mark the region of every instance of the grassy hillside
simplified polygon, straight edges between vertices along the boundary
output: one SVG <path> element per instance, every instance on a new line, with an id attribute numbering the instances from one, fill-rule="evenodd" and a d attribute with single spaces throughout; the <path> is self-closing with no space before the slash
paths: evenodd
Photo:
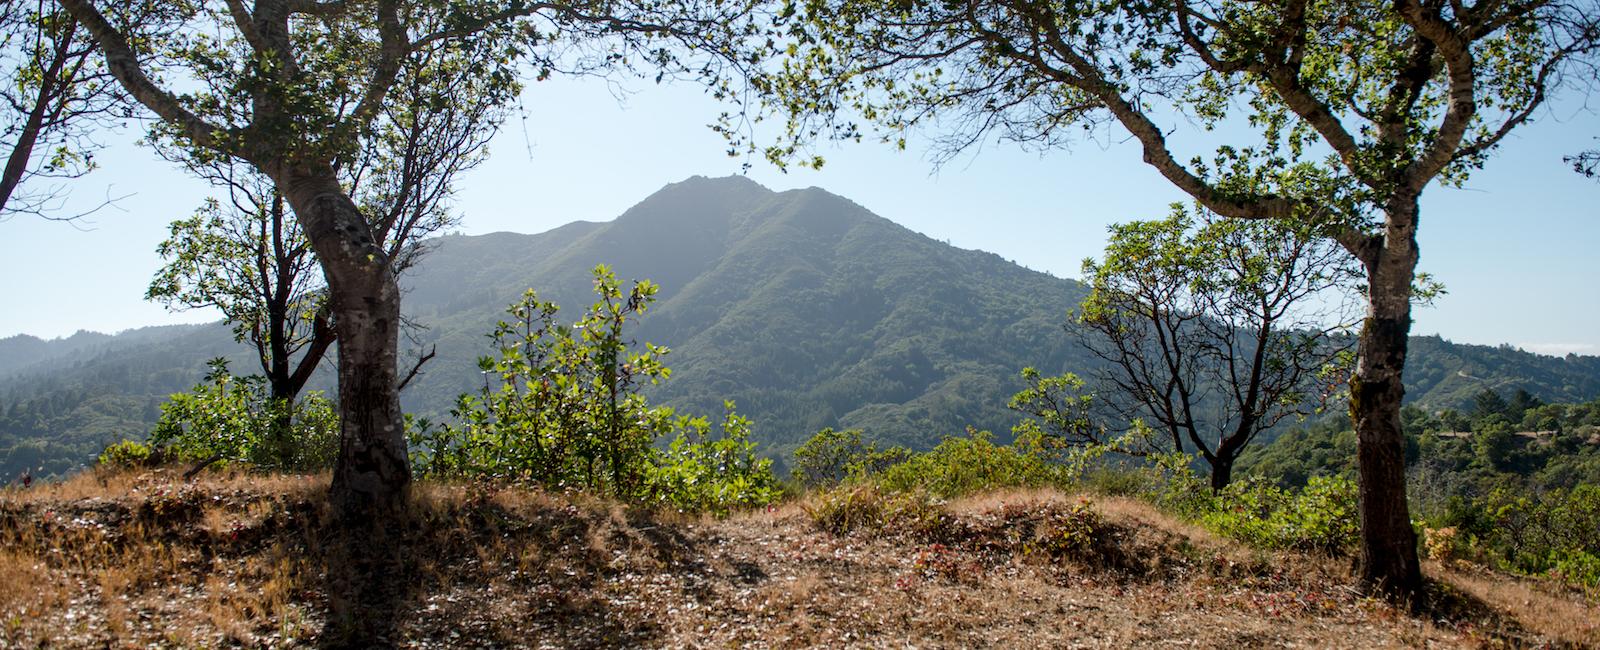
<path id="1" fill-rule="evenodd" d="M 1429 602 L 1416 614 L 1360 597 L 1344 563 L 1308 554 L 1255 552 L 1183 524 L 1137 500 L 1043 492 L 1002 492 L 927 506 L 922 517 L 836 535 L 813 524 L 811 500 L 717 521 L 639 510 L 577 496 L 423 483 L 381 588 L 363 603 L 363 610 L 397 647 L 989 647 L 1012 648 L 1065 647 L 1591 647 L 1600 642 L 1594 607 L 1573 596 L 1495 574 L 1429 565 L 1436 584 Z M 326 477 L 214 476 L 186 485 L 167 471 L 84 475 L 65 484 L 0 492 L 0 647 L 305 647 L 318 644 L 347 551 L 325 510 Z"/>

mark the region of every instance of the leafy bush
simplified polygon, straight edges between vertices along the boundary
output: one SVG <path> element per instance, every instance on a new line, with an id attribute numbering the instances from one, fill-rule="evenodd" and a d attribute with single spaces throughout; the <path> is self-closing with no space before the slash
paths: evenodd
<path id="1" fill-rule="evenodd" d="M 192 462 L 211 460 L 239 462 L 270 469 L 315 470 L 331 466 L 337 454 L 339 430 L 337 415 L 332 403 L 316 391 L 292 403 L 269 397 L 265 379 L 259 376 L 234 377 L 229 371 L 226 360 L 218 358 L 209 361 L 210 372 L 191 392 L 174 394 L 161 408 L 162 415 L 150 437 L 149 446 L 166 449 L 179 461 Z"/>
<path id="2" fill-rule="evenodd" d="M 1549 573 L 1552 577 L 1572 585 L 1594 592 L 1600 591 L 1600 557 L 1584 551 L 1554 552 L 1550 559 Z"/>
<path id="3" fill-rule="evenodd" d="M 1050 510 L 1036 532 L 1036 537 L 1024 545 L 1024 553 L 1041 553 L 1053 559 L 1065 559 L 1082 560 L 1089 556 L 1104 528 L 1104 522 L 1088 500 L 1081 500 L 1062 510 Z"/>
<path id="4" fill-rule="evenodd" d="M 490 336 L 499 355 L 479 359 L 479 369 L 500 379 L 497 386 L 486 385 L 479 395 L 461 395 L 451 413 L 455 421 L 438 427 L 419 421 L 408 427 L 413 466 L 420 475 L 447 477 L 487 477 L 528 482 L 553 489 L 581 489 L 637 502 L 716 512 L 770 503 L 781 495 L 768 460 L 757 458 L 749 436 L 749 421 L 735 414 L 731 402 L 719 436 L 712 438 L 707 420 L 678 415 L 671 408 L 650 406 L 640 390 L 671 375 L 662 360 L 669 350 L 645 342 L 641 349 L 625 337 L 626 326 L 648 310 L 658 287 L 644 280 L 625 292 L 610 269 L 602 265 L 593 270 L 597 301 L 571 326 L 556 322 L 557 304 L 541 301 L 532 289 L 507 309 L 513 322 L 500 322 Z M 652 445 L 670 435 L 674 441 L 662 452 Z"/>
<path id="5" fill-rule="evenodd" d="M 839 536 L 862 529 L 875 529 L 881 527 L 884 519 L 883 514 L 884 507 L 882 493 L 872 485 L 855 485 L 817 492 L 801 506 L 816 528 Z"/>
<path id="6" fill-rule="evenodd" d="M 434 430 L 413 432 L 414 460 L 419 472 L 435 476 L 474 475 L 523 480 L 554 488 L 580 488 L 624 498 L 645 496 L 651 443 L 675 425 L 671 409 L 650 408 L 638 390 L 670 374 L 660 360 L 668 350 L 646 343 L 643 352 L 632 352 L 623 328 L 649 309 L 658 287 L 641 281 L 625 293 L 612 272 L 602 264 L 593 271 L 597 301 L 571 326 L 556 323 L 557 304 L 541 301 L 532 289 L 506 310 L 514 320 L 500 322 L 490 335 L 499 355 L 478 360 L 481 371 L 499 378 L 498 386 L 486 386 L 479 395 L 461 395 L 451 413 L 456 421 Z"/>
<path id="7" fill-rule="evenodd" d="M 1600 565 L 1594 561 L 1600 554 L 1600 486 L 1581 485 L 1570 490 L 1557 489 L 1540 494 L 1507 488 L 1497 489 L 1482 500 L 1455 512 L 1460 527 L 1470 532 L 1473 555 L 1482 561 L 1501 568 L 1530 574 L 1549 573 L 1577 585 L 1592 588 L 1600 587 Z"/>
<path id="8" fill-rule="evenodd" d="M 119 468 L 134 468 L 147 467 L 160 461 L 161 455 L 148 445 L 137 441 L 122 440 L 106 447 L 97 458 L 96 464 L 100 466 Z"/>
<path id="9" fill-rule="evenodd" d="M 863 443 L 861 430 L 855 429 L 839 431 L 825 427 L 795 450 L 792 474 L 795 480 L 806 488 L 832 487 L 850 479 L 875 475 L 894 465 L 910 458 L 912 454 L 907 448 L 896 446 L 879 450 L 875 443 Z"/>
<path id="10" fill-rule="evenodd" d="M 1313 476 L 1304 488 L 1284 488 L 1263 477 L 1251 476 L 1235 481 L 1220 491 L 1215 491 L 1185 467 L 1166 463 L 1163 470 L 1168 475 L 1153 498 L 1158 504 L 1217 533 L 1259 548 L 1309 550 L 1338 555 L 1346 554 L 1357 546 L 1359 531 L 1357 486 L 1351 479 L 1341 476 Z"/>
<path id="11" fill-rule="evenodd" d="M 947 437 L 932 450 L 909 458 L 884 470 L 878 483 L 886 489 L 899 492 L 924 490 L 937 497 L 948 498 L 989 490 L 1012 487 L 1035 487 L 1059 483 L 1063 476 L 1061 467 L 1010 446 L 995 445 L 992 433 L 970 430 L 967 437 Z"/>
<path id="12" fill-rule="evenodd" d="M 734 412 L 734 404 L 728 401 L 720 436 L 711 437 L 709 423 L 703 418 L 684 419 L 680 422 L 678 435 L 664 452 L 655 459 L 649 482 L 653 499 L 682 510 L 711 512 L 723 515 L 735 507 L 753 507 L 771 503 L 781 497 L 782 491 L 771 471 L 771 460 L 757 456 L 754 443 L 749 440 L 750 421 Z"/>

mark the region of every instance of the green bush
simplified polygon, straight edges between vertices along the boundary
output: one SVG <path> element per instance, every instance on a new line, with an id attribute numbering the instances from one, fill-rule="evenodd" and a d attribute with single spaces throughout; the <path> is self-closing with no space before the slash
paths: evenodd
<path id="1" fill-rule="evenodd" d="M 96 464 L 100 466 L 118 468 L 136 468 L 147 467 L 159 461 L 160 455 L 147 444 L 135 441 L 123 440 L 106 447 L 97 458 Z"/>
<path id="2" fill-rule="evenodd" d="M 1215 532 L 1258 548 L 1307 550 L 1339 555 L 1348 553 L 1355 548 L 1359 538 L 1358 491 L 1354 482 L 1343 476 L 1313 476 L 1304 488 L 1284 488 L 1263 477 L 1249 476 L 1235 481 L 1219 492 L 1213 492 L 1199 477 L 1179 470 L 1170 476 L 1155 496 L 1158 504 Z"/>
<path id="3" fill-rule="evenodd" d="M 1471 535 L 1474 555 L 1482 561 L 1501 568 L 1529 574 L 1550 573 L 1576 585 L 1595 587 L 1596 566 L 1593 559 L 1600 556 L 1600 486 L 1581 485 L 1570 490 L 1558 489 L 1540 493 L 1531 493 L 1510 487 L 1497 488 L 1481 500 L 1452 512 L 1457 524 Z"/>
<path id="4" fill-rule="evenodd" d="M 884 470 L 878 483 L 887 490 L 902 492 L 921 490 L 942 498 L 950 498 L 994 489 L 1020 487 L 1036 487 L 1061 483 L 1063 475 L 1061 466 L 1050 464 L 1036 455 L 1025 453 L 1013 447 L 994 444 L 992 433 L 969 430 L 967 437 L 947 437 L 931 451 L 913 456 Z"/>
<path id="5" fill-rule="evenodd" d="M 571 326 L 556 322 L 557 305 L 539 300 L 531 289 L 507 309 L 511 322 L 500 322 L 491 334 L 498 356 L 479 359 L 480 370 L 500 380 L 477 395 L 461 395 L 451 413 L 455 421 L 438 427 L 420 420 L 407 425 L 413 466 L 418 474 L 439 477 L 485 477 L 526 482 L 552 489 L 580 489 L 635 502 L 725 514 L 730 508 L 769 504 L 781 494 L 769 460 L 757 458 L 749 438 L 749 421 L 735 414 L 731 402 L 719 436 L 712 437 L 706 419 L 679 416 L 671 408 L 651 406 L 640 391 L 667 378 L 671 371 L 661 361 L 669 350 L 645 342 L 641 348 L 626 338 L 625 328 L 648 310 L 658 288 L 646 280 L 625 291 L 604 264 L 593 270 L 597 301 Z M 656 440 L 675 437 L 665 451 L 655 448 Z"/>
<path id="6" fill-rule="evenodd" d="M 337 455 L 339 432 L 337 413 L 332 403 L 319 392 L 308 393 L 293 403 L 270 398 L 264 377 L 257 376 L 235 377 L 229 372 L 226 360 L 220 358 L 209 361 L 210 372 L 191 392 L 174 394 L 161 407 L 162 415 L 149 439 L 150 447 L 168 450 L 176 460 L 184 462 L 211 460 L 243 463 L 262 468 L 293 470 L 315 470 L 330 467 Z"/>
<path id="7" fill-rule="evenodd" d="M 875 443 L 862 442 L 862 431 L 855 429 L 839 431 L 825 427 L 795 450 L 792 475 L 797 483 L 808 489 L 835 486 L 849 479 L 858 479 L 879 474 L 887 468 L 910 458 L 912 454 L 907 448 L 897 446 L 879 450 Z"/>
<path id="8" fill-rule="evenodd" d="M 1550 568 L 1549 573 L 1552 577 L 1572 585 L 1592 592 L 1600 591 L 1600 558 L 1593 554 L 1581 551 L 1554 552 L 1549 559 Z"/>
<path id="9" fill-rule="evenodd" d="M 703 418 L 686 419 L 680 423 L 678 436 L 654 461 L 649 480 L 652 498 L 660 503 L 683 510 L 727 514 L 731 509 L 755 507 L 772 503 L 782 496 L 782 490 L 771 471 L 771 460 L 757 456 L 755 443 L 749 441 L 750 421 L 736 414 L 733 402 L 728 402 L 720 436 L 711 437 L 709 423 Z"/>

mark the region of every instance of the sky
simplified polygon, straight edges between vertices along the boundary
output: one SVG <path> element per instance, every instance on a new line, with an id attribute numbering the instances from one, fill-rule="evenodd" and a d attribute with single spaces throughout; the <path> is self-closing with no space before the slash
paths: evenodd
<path id="1" fill-rule="evenodd" d="M 827 161 L 822 170 L 792 169 L 785 173 L 762 161 L 727 157 L 725 141 L 706 127 L 724 107 L 695 87 L 633 83 L 625 92 L 602 80 L 552 80 L 529 84 L 520 111 L 492 142 L 489 161 L 460 180 L 456 204 L 465 234 L 544 231 L 574 220 L 609 221 L 662 186 L 694 175 L 723 176 L 742 173 L 774 190 L 819 186 L 915 231 L 963 248 L 986 250 L 1033 269 L 1076 279 L 1082 260 L 1101 253 L 1108 223 L 1165 216 L 1168 204 L 1186 199 L 1141 161 L 1137 146 L 1115 132 L 1062 149 L 1039 152 L 993 142 L 936 168 L 916 138 L 905 152 L 873 142 L 826 145 L 817 150 Z M 1596 145 L 1600 116 L 1571 100 L 1546 110 L 1535 124 L 1517 131 L 1464 189 L 1433 187 L 1424 195 L 1421 230 L 1422 268 L 1444 282 L 1449 293 L 1416 314 L 1413 334 L 1436 334 L 1458 342 L 1495 345 L 1503 343 L 1546 354 L 1600 354 L 1600 183 L 1574 174 L 1561 157 Z M 118 197 L 114 205 L 73 224 L 19 216 L 0 223 L 0 337 L 24 333 L 51 339 L 85 329 L 109 333 L 146 325 L 215 320 L 210 311 L 170 312 L 142 296 L 161 260 L 155 252 L 171 220 L 189 215 L 211 190 L 135 143 L 138 126 L 103 137 L 108 147 L 96 156 L 102 168 L 71 185 L 68 209 Z M 1187 125 L 1172 124 L 1179 146 Z"/>

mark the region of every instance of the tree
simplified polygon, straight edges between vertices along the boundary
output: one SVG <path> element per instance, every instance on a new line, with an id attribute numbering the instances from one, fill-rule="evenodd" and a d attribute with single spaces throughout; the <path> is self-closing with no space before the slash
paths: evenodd
<path id="1" fill-rule="evenodd" d="M 1358 275 L 1347 255 L 1337 245 L 1281 223 L 1194 219 L 1179 208 L 1168 219 L 1115 225 L 1103 261 L 1085 261 L 1084 274 L 1092 289 L 1082 306 L 1079 321 L 1086 328 L 1085 347 L 1105 363 L 1097 372 L 1101 401 L 1123 419 L 1142 419 L 1163 436 L 1162 451 L 1194 451 L 1211 467 L 1211 487 L 1219 491 L 1231 481 L 1233 465 L 1252 440 L 1286 418 L 1311 412 L 1332 396 L 1325 377 L 1342 369 L 1341 359 L 1351 346 L 1349 312 L 1341 303 Z"/>
<path id="2" fill-rule="evenodd" d="M 7 153 L 0 176 L 0 220 L 22 213 L 50 219 L 71 219 L 75 216 L 59 214 L 62 188 L 50 183 L 82 176 L 94 168 L 93 153 L 99 147 L 92 133 L 126 116 L 119 87 L 97 55 L 92 39 L 68 13 L 49 5 L 19 1 L 0 4 L 0 93 L 0 150 Z M 126 2 L 115 10 L 126 22 L 135 23 L 150 10 L 143 2 Z"/>
<path id="3" fill-rule="evenodd" d="M 1068 143 L 1078 129 L 1114 123 L 1127 131 L 1156 171 L 1207 209 L 1223 217 L 1315 225 L 1334 236 L 1364 267 L 1368 300 L 1351 388 L 1351 414 L 1358 436 L 1362 531 L 1361 576 L 1368 587 L 1402 597 L 1418 593 L 1421 577 L 1406 499 L 1399 412 L 1417 261 L 1421 195 L 1432 183 L 1459 184 L 1571 77 L 1572 66 L 1591 63 L 1600 35 L 1592 3 L 1540 0 L 1350 2 L 1194 0 L 1089 1 L 1046 4 L 1021 0 L 953 1 L 819 0 L 789 7 L 781 23 L 787 62 L 758 84 L 768 102 L 789 115 L 788 139 L 767 149 L 768 158 L 789 159 L 817 137 L 861 138 L 868 122 L 882 139 L 899 143 L 914 129 L 935 130 L 940 150 L 951 155 L 993 135 L 1042 148 Z M 1252 145 L 1219 145 L 1207 155 L 1181 156 L 1159 123 L 1186 113 L 1204 126 L 1251 134 Z"/>
<path id="4" fill-rule="evenodd" d="M 270 179 L 233 160 L 190 160 L 183 151 L 161 151 L 226 192 L 229 204 L 210 199 L 192 217 L 172 223 L 170 237 L 157 248 L 167 263 L 155 275 L 146 296 L 174 308 L 217 307 L 232 326 L 236 340 L 251 342 L 273 400 L 293 403 L 336 340 L 311 246 Z M 454 225 L 459 220 L 446 208 L 455 176 L 481 162 L 489 138 L 503 119 L 503 110 L 493 100 L 504 81 L 480 78 L 463 58 L 471 53 L 433 47 L 407 63 L 391 92 L 392 97 L 368 132 L 361 135 L 357 154 L 338 161 L 337 171 L 399 275 L 412 266 L 426 247 L 422 240 Z M 402 389 L 432 354 L 418 352 L 416 366 L 399 382 Z M 283 447 L 290 434 L 287 408 L 277 428 Z M 293 450 L 278 449 L 286 458 Z"/>
<path id="5" fill-rule="evenodd" d="M 341 446 L 331 492 L 340 511 L 358 519 L 400 510 L 410 479 L 398 394 L 397 358 L 400 298 L 391 255 L 339 174 L 341 163 L 357 153 L 360 136 L 371 132 L 393 100 L 398 81 L 411 69 L 419 76 L 443 73 L 425 58 L 434 50 L 453 52 L 469 74 L 493 84 L 496 91 L 481 97 L 489 106 L 503 105 L 516 96 L 516 64 L 527 60 L 544 76 L 556 72 L 599 72 L 647 65 L 666 74 L 718 75 L 717 58 L 694 67 L 674 54 L 672 42 L 701 47 L 700 52 L 722 52 L 738 38 L 746 8 L 738 3 L 568 4 L 521 1 L 271 0 L 186 3 L 173 7 L 160 25 L 141 25 L 163 35 L 153 43 L 130 39 L 131 25 L 92 0 L 58 0 L 96 39 L 110 71 L 137 102 L 160 119 L 158 136 L 198 162 L 225 160 L 244 164 L 268 178 L 295 215 L 322 268 L 339 351 L 338 364 Z M 184 93 L 153 74 L 157 71 L 183 80 Z"/>

